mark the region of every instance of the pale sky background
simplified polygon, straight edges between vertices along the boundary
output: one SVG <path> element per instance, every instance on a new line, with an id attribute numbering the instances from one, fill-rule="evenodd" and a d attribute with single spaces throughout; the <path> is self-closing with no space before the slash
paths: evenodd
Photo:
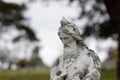
<path id="1" fill-rule="evenodd" d="M 37 36 L 41 41 L 39 44 L 42 48 L 41 48 L 39 56 L 41 57 L 43 61 L 46 65 L 51 66 L 53 63 L 57 58 L 59 56 L 62 54 L 62 44 L 57 34 L 58 27 L 60 26 L 60 21 L 63 16 L 67 18 L 70 22 L 71 20 L 71 18 L 77 18 L 75 17 L 79 16 L 80 9 L 78 7 L 77 0 L 72 4 L 68 6 L 68 0 L 63 0 L 58 3 L 53 0 L 53 1 L 46 3 L 41 1 L 37 2 L 30 3 L 28 4 L 28 2 L 24 0 L 3 0 L 5 1 L 18 3 L 19 4 L 25 2 L 28 6 L 28 10 L 25 13 L 25 15 L 28 19 L 29 17 L 29 24 L 34 31 L 36 32 Z M 89 38 L 85 41 L 89 48 L 93 49 L 97 54 L 98 52 L 99 58 L 100 56 L 101 61 L 105 60 L 105 59 L 107 56 L 107 51 L 110 47 L 114 47 L 118 44 L 111 39 L 110 38 L 104 41 L 105 40 L 97 40 L 94 38 Z M 82 32 L 82 24 L 83 26 L 86 21 L 81 21 L 79 20 L 74 22 L 77 26 L 80 26 L 80 32 Z M 101 50 L 99 50 L 95 47 L 101 47 Z"/>

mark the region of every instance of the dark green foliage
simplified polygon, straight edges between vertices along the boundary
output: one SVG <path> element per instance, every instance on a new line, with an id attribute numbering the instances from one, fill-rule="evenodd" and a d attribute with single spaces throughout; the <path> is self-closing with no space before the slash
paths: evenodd
<path id="1" fill-rule="evenodd" d="M 117 35 L 117 29 L 111 24 L 110 23 L 112 22 L 108 21 L 105 21 L 107 22 L 102 22 L 104 23 L 100 24 L 100 29 L 99 36 L 105 38 L 110 37 L 108 36 L 114 37 L 114 35 Z"/>
<path id="2" fill-rule="evenodd" d="M 43 67 L 44 63 L 43 65 L 43 62 L 39 56 L 39 48 L 40 47 L 36 46 L 33 51 L 32 54 L 33 52 L 32 57 L 30 61 L 22 60 L 21 60 L 16 64 L 20 67 L 19 68 L 32 67 L 37 67 L 35 66 Z"/>
<path id="3" fill-rule="evenodd" d="M 115 29 L 113 25 L 111 25 L 110 18 L 109 19 L 107 11 L 102 0 L 79 0 L 79 5 L 82 9 L 82 12 L 80 14 L 78 19 L 88 18 L 87 19 L 88 21 L 84 28 L 84 31 L 82 35 L 84 39 L 85 38 L 92 35 L 98 37 L 102 38 L 115 37 L 113 36 L 118 34 L 117 33 L 116 27 Z M 91 4 L 91 8 L 90 10 L 86 10 L 86 6 L 88 6 L 88 4 L 92 3 L 90 2 L 94 2 L 95 3 Z M 71 4 L 74 0 L 70 0 Z M 104 19 L 101 21 L 100 18 Z M 98 19 L 97 17 L 97 15 L 99 15 Z M 95 19 L 96 17 L 97 19 Z"/>
<path id="4" fill-rule="evenodd" d="M 83 34 L 82 35 L 83 38 L 89 36 L 94 33 L 92 27 L 90 27 L 86 26 Z"/>
<path id="5" fill-rule="evenodd" d="M 28 34 L 26 36 L 28 40 L 34 41 L 38 41 L 37 37 L 36 37 L 35 33 L 29 26 L 23 25 L 16 25 L 16 28 L 19 30 L 23 30 Z M 23 36 L 19 36 L 12 41 L 16 42 Z"/>
<path id="6" fill-rule="evenodd" d="M 24 36 L 19 36 L 21 35 L 17 36 L 14 40 L 13 38 L 13 42 L 16 42 L 23 37 L 25 37 L 29 40 L 34 41 L 38 41 L 37 37 L 36 37 L 35 33 L 29 26 L 24 24 L 25 23 L 27 19 L 23 16 L 23 12 L 26 8 L 26 6 L 24 4 L 20 5 L 12 3 L 8 3 L 1 1 L 0 2 L 0 21 L 1 25 L 0 28 L 3 28 L 8 27 L 12 25 L 13 26 L 14 25 L 18 30 L 22 30 L 26 32 L 26 35 Z"/>
<path id="7" fill-rule="evenodd" d="M 0 21 L 2 24 L 3 25 L 10 26 L 8 25 L 13 25 L 20 22 L 20 21 L 25 19 L 23 15 L 22 16 L 22 12 L 25 8 L 25 5 L 19 5 L 11 3 L 7 3 L 2 1 L 0 1 Z"/>
<path id="8" fill-rule="evenodd" d="M 24 68 L 28 66 L 28 62 L 27 62 L 24 60 L 20 60 L 17 64 L 18 67 L 20 68 Z"/>
<path id="9" fill-rule="evenodd" d="M 97 26 L 92 26 L 94 27 L 88 26 L 87 25 L 84 29 L 84 33 L 81 35 L 84 37 L 88 37 L 92 35 L 96 36 L 97 37 L 106 38 L 110 37 L 114 38 L 115 36 L 113 35 L 117 35 L 117 29 L 112 25 L 110 21 L 106 21 L 102 23 Z M 99 26 L 99 27 L 98 28 L 98 26 Z"/>
<path id="10" fill-rule="evenodd" d="M 32 43 L 34 44 L 34 42 L 38 42 L 39 40 L 36 36 L 36 34 L 29 25 L 26 24 L 28 19 L 25 18 L 24 14 L 23 14 L 26 9 L 27 9 L 25 4 L 21 4 L 21 5 L 13 3 L 8 3 L 2 0 L 0 0 L 0 34 L 1 32 L 0 37 L 4 31 L 4 33 L 7 33 L 10 29 L 17 30 L 18 32 L 22 32 L 21 33 L 12 39 L 13 44 L 18 42 L 19 45 L 19 41 L 23 41 L 24 43 L 24 40 L 28 40 L 27 41 Z M 31 66 L 36 66 L 35 63 L 36 65 L 36 60 L 32 60 L 29 62 L 26 61 L 26 60 L 22 60 L 18 62 L 18 66 L 22 67 Z M 37 57 L 38 57 L 39 49 L 41 48 L 36 48 L 39 46 L 35 47 L 34 45 L 35 48 L 35 50 L 31 51 L 34 53 L 32 54 L 37 53 Z M 40 58 L 41 63 L 40 61 L 41 65 L 43 65 L 42 61 Z M 5 59 L 6 61 L 6 56 Z M 28 49 L 27 47 L 26 49 Z M 8 51 L 7 53 L 9 53 Z"/>
<path id="11" fill-rule="evenodd" d="M 35 47 L 33 51 L 32 59 L 30 60 L 34 61 L 34 66 L 43 66 L 44 65 L 42 60 L 39 56 L 39 47 Z"/>

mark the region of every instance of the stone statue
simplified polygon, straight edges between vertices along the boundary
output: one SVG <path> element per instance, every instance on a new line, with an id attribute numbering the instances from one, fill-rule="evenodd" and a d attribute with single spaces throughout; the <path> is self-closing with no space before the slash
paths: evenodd
<path id="1" fill-rule="evenodd" d="M 92 50 L 88 49 L 88 48 L 83 41 L 81 37 L 78 29 L 75 24 L 72 23 L 67 21 L 64 17 L 63 17 L 61 21 L 61 27 L 59 29 L 58 34 L 64 46 L 64 54 L 60 57 L 52 68 L 51 71 L 50 76 L 50 80 L 100 80 L 101 64 L 100 60 L 96 53 Z"/>

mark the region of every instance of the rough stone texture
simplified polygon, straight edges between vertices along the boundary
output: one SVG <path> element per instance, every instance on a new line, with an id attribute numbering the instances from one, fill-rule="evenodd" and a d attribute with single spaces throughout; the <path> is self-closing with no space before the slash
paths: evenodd
<path id="1" fill-rule="evenodd" d="M 58 34 L 60 38 L 63 43 L 64 47 L 64 54 L 56 61 L 55 65 L 51 68 L 50 79 L 51 80 L 100 80 L 101 64 L 100 60 L 96 53 L 92 50 L 89 49 L 84 43 L 81 37 L 78 29 L 75 24 L 72 23 L 67 21 L 64 17 L 63 17 L 61 21 L 61 26 L 58 31 Z"/>

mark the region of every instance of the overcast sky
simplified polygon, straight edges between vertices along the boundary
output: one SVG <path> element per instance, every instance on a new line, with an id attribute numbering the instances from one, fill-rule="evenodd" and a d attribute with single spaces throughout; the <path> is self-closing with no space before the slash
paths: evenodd
<path id="1" fill-rule="evenodd" d="M 58 2 L 52 1 L 48 3 L 43 3 L 41 0 L 39 3 L 35 2 L 28 4 L 28 9 L 25 13 L 25 16 L 30 19 L 29 20 L 30 26 L 34 29 L 36 33 L 38 38 L 41 40 L 40 45 L 42 47 L 40 51 L 40 56 L 44 62 L 46 64 L 50 66 L 51 66 L 56 59 L 56 58 L 62 54 L 62 44 L 57 34 L 58 27 L 60 26 L 60 21 L 63 16 L 67 18 L 70 22 L 71 20 L 71 18 L 75 18 L 79 15 L 80 9 L 78 7 L 77 0 L 73 4 L 68 6 L 68 0 L 63 1 L 63 0 L 58 3 L 60 4 L 56 3 Z M 112 47 L 116 46 L 116 42 L 115 42 L 111 39 L 110 38 L 105 41 L 101 40 L 97 41 L 93 38 L 88 38 L 86 41 L 86 43 L 89 47 L 97 52 L 100 57 L 102 61 L 106 58 L 107 54 L 106 54 L 109 47 L 114 46 Z M 80 31 L 81 33 L 82 25 L 86 22 L 84 21 L 75 21 L 74 24 L 75 22 L 77 26 L 81 26 Z M 6 0 L 4 1 L 19 3 L 25 2 L 25 0 Z M 102 50 L 99 50 L 95 47 L 102 47 Z M 115 43 L 114 45 L 112 44 Z"/>

